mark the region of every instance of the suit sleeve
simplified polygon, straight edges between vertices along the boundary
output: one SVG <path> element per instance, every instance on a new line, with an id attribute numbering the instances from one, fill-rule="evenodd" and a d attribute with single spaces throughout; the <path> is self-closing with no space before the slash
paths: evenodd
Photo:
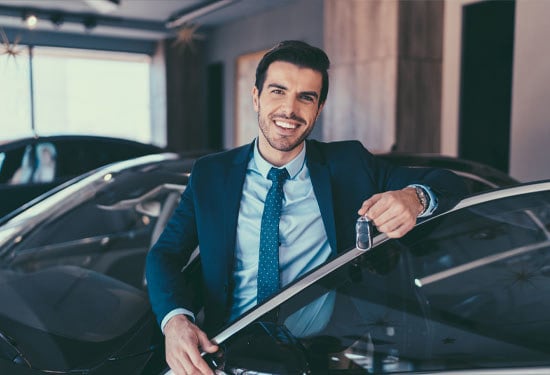
<path id="1" fill-rule="evenodd" d="M 396 166 L 377 157 L 372 154 L 361 145 L 364 165 L 369 172 L 373 174 L 372 178 L 377 185 L 379 192 L 402 189 L 412 184 L 417 184 L 429 187 L 437 199 L 437 207 L 432 214 L 438 214 L 448 210 L 455 206 L 459 201 L 467 195 L 467 190 L 465 185 L 461 178 L 449 170 L 436 168 L 412 167 L 408 167 Z"/>
<path id="2" fill-rule="evenodd" d="M 160 237 L 148 253 L 146 261 L 146 276 L 149 296 L 153 310 L 160 325 L 160 323 L 166 314 L 176 308 L 184 308 L 194 312 L 194 294 L 192 288 L 185 288 L 186 282 L 182 269 L 187 263 L 192 253 L 198 245 L 198 238 L 195 218 L 194 189 L 194 177 L 191 177 L 186 189 L 182 194 L 180 202 Z"/>

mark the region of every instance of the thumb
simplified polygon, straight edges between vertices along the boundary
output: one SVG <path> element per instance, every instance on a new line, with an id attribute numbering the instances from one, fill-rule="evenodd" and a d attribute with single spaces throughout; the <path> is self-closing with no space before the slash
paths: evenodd
<path id="1" fill-rule="evenodd" d="M 217 351 L 218 350 L 218 346 L 211 342 L 208 338 L 205 333 L 201 331 L 197 334 L 198 342 L 199 346 L 205 351 L 209 353 L 212 353 Z"/>

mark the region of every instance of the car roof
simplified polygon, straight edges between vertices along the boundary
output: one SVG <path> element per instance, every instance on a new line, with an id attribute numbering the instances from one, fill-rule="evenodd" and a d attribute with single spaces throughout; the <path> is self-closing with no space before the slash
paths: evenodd
<path id="1" fill-rule="evenodd" d="M 137 141 L 123 138 L 105 136 L 89 135 L 67 134 L 63 135 L 42 136 L 36 137 L 26 137 L 9 140 L 0 141 L 0 152 L 4 152 L 13 149 L 40 142 L 67 142 L 84 141 L 95 142 L 118 143 L 144 147 L 156 152 L 160 152 L 164 150 L 163 148 L 152 144 Z"/>
<path id="2" fill-rule="evenodd" d="M 437 154 L 423 153 L 392 152 L 388 153 L 377 154 L 376 156 L 397 165 L 423 167 L 444 168 L 452 171 L 460 175 L 482 182 L 491 187 L 500 187 L 516 185 L 520 182 L 504 172 L 489 165 L 470 160 Z"/>

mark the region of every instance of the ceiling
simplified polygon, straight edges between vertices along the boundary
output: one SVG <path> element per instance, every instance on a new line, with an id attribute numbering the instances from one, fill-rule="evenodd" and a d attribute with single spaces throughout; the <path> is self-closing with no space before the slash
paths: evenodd
<path id="1" fill-rule="evenodd" d="M 134 0 L 0 0 L 0 27 L 15 28 L 26 28 L 23 19 L 26 14 L 34 14 L 39 18 L 35 30 L 77 33 L 91 33 L 95 35 L 157 40 L 173 35 L 184 24 L 194 24 L 203 27 L 211 27 L 256 14 L 289 2 L 290 0 Z"/>

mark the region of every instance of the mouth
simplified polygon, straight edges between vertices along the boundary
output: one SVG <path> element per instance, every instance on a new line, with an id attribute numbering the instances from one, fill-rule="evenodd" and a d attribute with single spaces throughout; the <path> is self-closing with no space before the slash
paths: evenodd
<path id="1" fill-rule="evenodd" d="M 286 129 L 296 129 L 299 125 L 299 124 L 286 121 L 282 120 L 274 120 L 275 125 L 281 128 Z"/>

